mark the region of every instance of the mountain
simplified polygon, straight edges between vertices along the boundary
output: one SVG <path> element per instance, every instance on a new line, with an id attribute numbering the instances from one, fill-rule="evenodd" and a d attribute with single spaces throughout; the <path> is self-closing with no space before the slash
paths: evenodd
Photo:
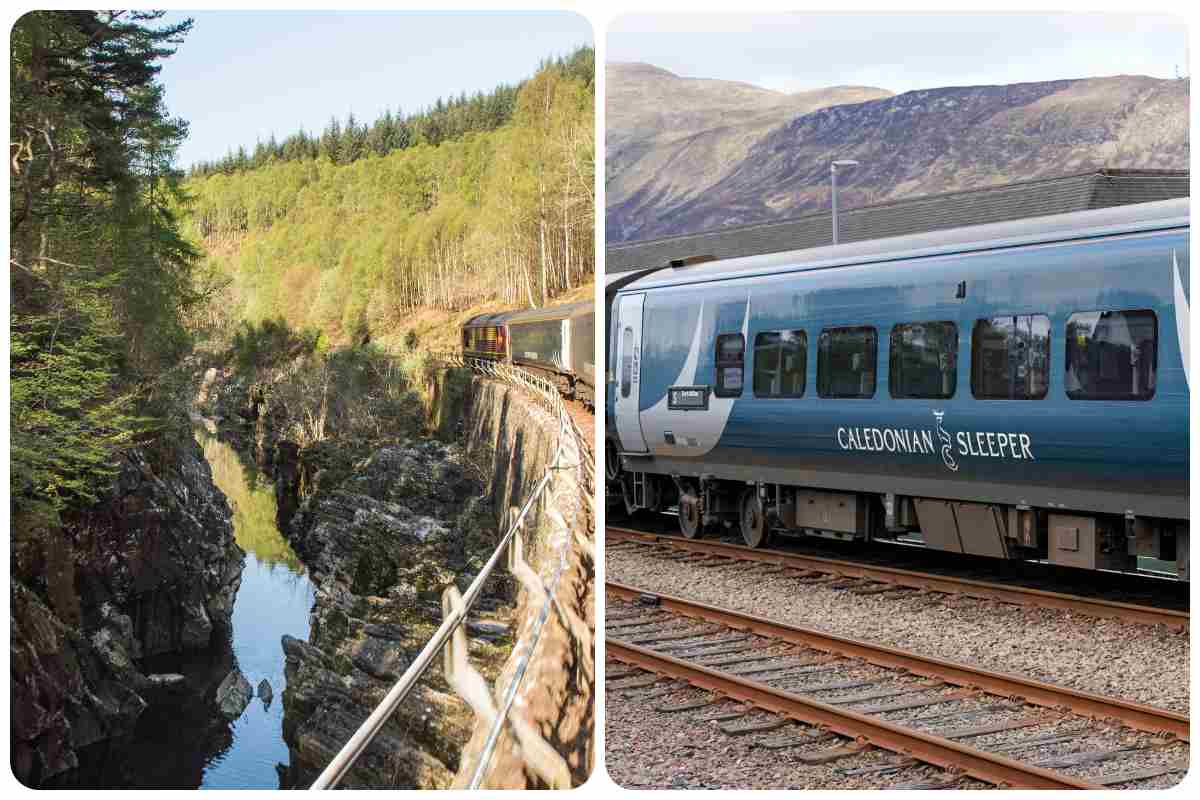
<path id="1" fill-rule="evenodd" d="M 1187 169 L 1189 163 L 1188 104 L 1189 81 L 1122 76 L 990 86 L 936 88 L 859 101 L 838 102 L 840 86 L 826 90 L 821 107 L 788 115 L 784 105 L 752 107 L 747 97 L 763 103 L 765 96 L 742 88 L 714 101 L 706 118 L 702 95 L 693 93 L 684 112 L 674 112 L 670 94 L 655 96 L 649 109 L 616 111 L 616 97 L 635 103 L 638 95 L 627 87 L 646 80 L 626 80 L 627 71 L 609 71 L 609 142 L 620 142 L 622 154 L 663 150 L 662 134 L 653 135 L 648 120 L 679 118 L 696 121 L 684 148 L 678 141 L 672 158 L 653 161 L 645 155 L 613 161 L 608 178 L 607 232 L 609 244 L 706 230 L 725 225 L 778 220 L 829 208 L 829 161 L 846 157 L 862 162 L 839 181 L 839 199 L 844 207 L 968 188 L 1082 172 L 1099 167 Z M 707 168 L 711 160 L 691 155 L 698 143 L 721 140 L 733 128 L 742 129 L 741 149 L 728 147 L 729 160 L 717 172 Z M 768 110 L 784 117 L 771 124 Z M 699 128 L 708 118 L 714 127 Z"/>
<path id="2" fill-rule="evenodd" d="M 703 189 L 720 181 L 747 156 L 752 146 L 772 131 L 797 117 L 825 107 L 892 96 L 890 91 L 871 87 L 840 86 L 793 94 L 778 92 L 739 82 L 680 77 L 666 70 L 644 63 L 611 63 L 606 66 L 606 188 L 609 204 L 622 205 L 633 200 L 624 212 L 632 219 L 661 205 L 675 205 L 696 198 Z"/>

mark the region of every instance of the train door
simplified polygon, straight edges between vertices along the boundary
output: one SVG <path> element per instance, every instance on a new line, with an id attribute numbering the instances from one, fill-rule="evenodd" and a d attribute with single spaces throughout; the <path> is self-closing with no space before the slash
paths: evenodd
<path id="1" fill-rule="evenodd" d="M 642 432 L 639 416 L 639 409 L 643 294 L 620 296 L 617 310 L 616 351 L 616 377 L 614 411 L 618 436 L 622 447 L 627 452 L 646 452 L 647 448 Z"/>

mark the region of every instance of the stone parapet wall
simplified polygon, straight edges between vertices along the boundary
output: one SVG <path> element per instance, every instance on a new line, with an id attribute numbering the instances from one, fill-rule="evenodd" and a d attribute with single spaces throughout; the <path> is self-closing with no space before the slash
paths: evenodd
<path id="1" fill-rule="evenodd" d="M 477 717 L 471 738 L 464 750 L 454 787 L 467 788 L 475 781 L 483 788 L 539 788 L 565 777 L 569 785 L 579 785 L 590 775 L 594 762 L 595 707 L 594 618 L 594 558 L 595 532 L 591 474 L 581 463 L 592 459 L 590 448 L 580 452 L 574 438 L 559 458 L 544 496 L 531 510 L 521 533 L 525 558 L 541 587 L 523 582 L 518 593 L 514 650 L 492 686 L 493 700 L 504 722 Z M 499 381 L 476 377 L 469 388 L 463 416 L 467 448 L 474 454 L 488 454 L 495 464 L 490 496 L 500 529 L 506 530 L 510 509 L 521 506 L 556 459 L 559 421 L 530 399 L 524 390 Z M 547 590 L 555 602 L 546 603 Z"/>

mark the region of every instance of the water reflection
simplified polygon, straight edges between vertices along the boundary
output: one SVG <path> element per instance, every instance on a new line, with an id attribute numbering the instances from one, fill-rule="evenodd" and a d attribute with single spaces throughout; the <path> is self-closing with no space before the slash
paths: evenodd
<path id="1" fill-rule="evenodd" d="M 233 448 L 202 428 L 197 428 L 196 437 L 213 472 L 214 481 L 228 499 L 233 510 L 235 531 L 238 544 L 259 562 L 273 567 L 281 565 L 298 577 L 304 573 L 304 567 L 276 527 L 276 505 L 273 486 L 266 477 L 251 464 L 244 463 Z"/>
<path id="2" fill-rule="evenodd" d="M 288 752 L 282 733 L 283 716 L 284 658 L 280 642 L 284 633 L 307 641 L 314 592 L 303 566 L 276 527 L 276 503 L 272 484 L 250 464 L 243 463 L 231 447 L 202 429 L 196 433 L 213 472 L 214 482 L 227 497 L 233 510 L 236 541 L 248 554 L 233 614 L 233 654 L 238 665 L 257 693 L 240 717 L 232 725 L 233 742 L 227 750 L 213 756 L 204 774 L 202 786 L 217 788 L 279 787 L 276 764 L 288 764 Z M 265 678 L 275 699 L 269 704 L 258 698 L 257 688 Z"/>

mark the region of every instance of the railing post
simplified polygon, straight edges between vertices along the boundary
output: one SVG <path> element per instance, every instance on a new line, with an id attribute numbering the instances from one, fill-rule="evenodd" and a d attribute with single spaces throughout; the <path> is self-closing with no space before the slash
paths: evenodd
<path id="1" fill-rule="evenodd" d="M 519 518 L 519 509 L 515 506 L 510 506 L 507 529 L 513 531 L 509 542 L 506 563 L 506 568 L 510 575 L 516 575 L 518 569 L 517 565 L 523 562 L 523 545 L 520 526 L 513 530 Z"/>
<path id="2" fill-rule="evenodd" d="M 470 666 L 468 659 L 468 644 L 465 631 L 466 611 L 461 594 L 455 585 L 446 587 L 442 595 L 442 607 L 444 619 L 449 619 L 454 615 L 460 616 L 453 632 L 443 651 L 443 671 L 447 682 L 461 698 L 469 704 L 476 716 L 486 721 L 489 726 L 494 723 L 496 711 L 486 680 Z"/>

